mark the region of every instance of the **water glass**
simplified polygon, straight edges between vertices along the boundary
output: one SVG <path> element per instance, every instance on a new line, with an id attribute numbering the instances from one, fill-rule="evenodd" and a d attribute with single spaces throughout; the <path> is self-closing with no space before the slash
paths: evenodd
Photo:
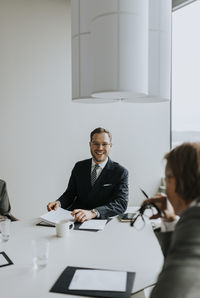
<path id="1" fill-rule="evenodd" d="M 32 240 L 32 246 L 33 258 L 33 262 L 34 268 L 38 269 L 46 266 L 48 262 L 49 250 L 49 241 L 46 239 L 36 239 Z"/>
<path id="2" fill-rule="evenodd" d="M 0 220 L 0 227 L 1 237 L 3 241 L 8 241 L 10 236 L 10 224 L 11 220 L 5 217 L 2 217 Z"/>

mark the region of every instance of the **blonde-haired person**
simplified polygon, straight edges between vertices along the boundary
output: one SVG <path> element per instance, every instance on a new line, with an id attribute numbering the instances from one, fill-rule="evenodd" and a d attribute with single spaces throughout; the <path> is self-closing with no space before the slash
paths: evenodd
<path id="1" fill-rule="evenodd" d="M 165 175 L 166 177 L 166 196 L 159 195 L 149 199 L 149 202 L 153 202 L 161 211 L 162 221 L 161 232 L 158 232 L 157 235 L 165 256 L 165 261 L 157 282 L 151 294 L 151 298 L 200 298 L 200 143 L 185 143 L 175 148 L 165 155 L 166 163 Z M 177 221 L 177 215 L 181 217 Z"/>

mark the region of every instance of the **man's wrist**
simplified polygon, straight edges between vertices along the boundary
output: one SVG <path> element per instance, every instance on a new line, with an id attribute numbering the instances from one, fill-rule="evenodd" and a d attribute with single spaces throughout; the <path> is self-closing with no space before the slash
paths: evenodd
<path id="1" fill-rule="evenodd" d="M 164 221 L 162 218 L 161 225 L 161 232 L 167 232 L 174 231 L 177 221 L 178 223 L 179 217 L 180 216 L 176 216 L 175 219 L 176 220 L 170 221 Z"/>
<path id="2" fill-rule="evenodd" d="M 93 209 L 91 210 L 93 214 L 94 213 L 96 216 L 94 217 L 99 218 L 100 218 L 100 214 L 98 210 L 97 209 Z"/>
<path id="3" fill-rule="evenodd" d="M 61 207 L 61 204 L 59 200 L 55 201 L 58 203 L 58 207 Z"/>

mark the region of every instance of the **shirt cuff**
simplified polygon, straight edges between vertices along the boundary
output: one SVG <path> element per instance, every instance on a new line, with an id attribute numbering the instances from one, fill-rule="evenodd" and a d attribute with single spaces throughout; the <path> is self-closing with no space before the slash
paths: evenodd
<path id="1" fill-rule="evenodd" d="M 98 210 L 96 209 L 91 210 L 96 214 L 96 218 L 100 218 L 100 214 Z"/>
<path id="2" fill-rule="evenodd" d="M 174 231 L 177 221 L 178 223 L 179 217 L 180 216 L 176 216 L 176 219 L 175 220 L 171 222 L 167 222 L 162 220 L 161 223 L 161 232 L 167 232 Z"/>
<path id="3" fill-rule="evenodd" d="M 57 200 L 58 204 L 59 202 L 59 207 L 61 207 L 61 202 Z"/>

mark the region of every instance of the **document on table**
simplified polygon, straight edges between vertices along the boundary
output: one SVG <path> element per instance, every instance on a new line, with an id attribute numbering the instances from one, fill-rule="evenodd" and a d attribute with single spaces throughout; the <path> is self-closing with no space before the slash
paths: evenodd
<path id="1" fill-rule="evenodd" d="M 93 220 L 86 221 L 81 224 L 79 228 L 79 229 L 94 230 L 102 230 L 104 229 L 107 222 L 107 220 L 101 220 L 97 219 L 99 220 L 91 219 Z"/>
<path id="2" fill-rule="evenodd" d="M 57 210 L 51 210 L 51 211 L 44 214 L 45 215 L 40 216 L 40 220 L 41 218 L 42 220 L 52 224 L 55 224 L 63 220 L 72 220 L 75 218 L 71 215 L 71 211 L 66 210 L 60 207 L 58 207 Z"/>
<path id="3" fill-rule="evenodd" d="M 118 271 L 98 270 L 88 270 L 90 269 L 84 270 L 85 269 L 81 270 L 76 269 L 75 273 L 69 286 L 70 291 L 71 290 L 87 290 L 108 291 L 118 291 L 125 292 L 126 288 L 127 272 Z"/>

